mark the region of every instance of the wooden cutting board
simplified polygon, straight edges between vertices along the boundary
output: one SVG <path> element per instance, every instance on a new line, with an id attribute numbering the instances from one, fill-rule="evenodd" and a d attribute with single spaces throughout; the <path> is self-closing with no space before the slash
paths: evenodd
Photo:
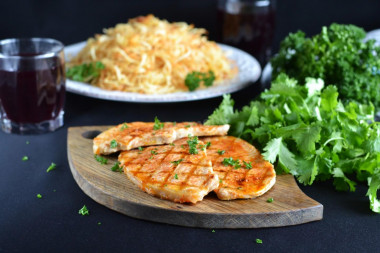
<path id="1" fill-rule="evenodd" d="M 86 194 L 99 203 L 111 209 L 135 218 L 184 226 L 208 228 L 246 228 L 275 227 L 293 225 L 314 221 L 323 219 L 323 206 L 304 194 L 299 188 L 292 175 L 278 175 L 274 186 L 265 194 L 255 199 L 224 201 L 219 200 L 214 193 L 210 193 L 204 200 L 196 204 L 181 204 L 157 198 L 149 195 L 138 188 L 123 173 L 111 171 L 111 167 L 117 162 L 117 155 L 107 156 L 109 164 L 103 165 L 95 160 L 92 150 L 92 140 L 99 132 L 107 129 L 111 126 L 86 126 L 82 127 L 72 127 L 68 129 L 68 159 L 73 176 L 79 186 Z M 271 203 L 266 202 L 269 197 L 275 200 Z"/>

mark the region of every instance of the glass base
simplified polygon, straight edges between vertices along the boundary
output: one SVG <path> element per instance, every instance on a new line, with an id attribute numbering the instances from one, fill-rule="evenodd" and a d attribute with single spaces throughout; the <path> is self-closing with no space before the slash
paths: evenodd
<path id="1" fill-rule="evenodd" d="M 56 119 L 48 120 L 38 123 L 16 123 L 11 121 L 11 120 L 4 118 L 2 118 L 0 124 L 1 124 L 1 128 L 4 132 L 8 133 L 23 134 L 41 134 L 55 131 L 55 130 L 64 125 L 64 121 L 63 119 L 64 113 L 65 112 L 61 111 Z"/>

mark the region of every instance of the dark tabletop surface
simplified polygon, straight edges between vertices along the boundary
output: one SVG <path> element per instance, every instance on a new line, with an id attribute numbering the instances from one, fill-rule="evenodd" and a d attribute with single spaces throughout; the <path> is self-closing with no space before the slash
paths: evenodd
<path id="1" fill-rule="evenodd" d="M 0 252 L 91 252 L 188 252 L 192 251 L 217 252 L 380 252 L 380 216 L 370 211 L 365 185 L 359 185 L 355 193 L 343 193 L 335 191 L 331 182 L 318 182 L 311 186 L 299 186 L 306 194 L 324 205 L 324 220 L 289 227 L 258 229 L 218 229 L 214 232 L 210 229 L 190 228 L 157 223 L 131 218 L 111 210 L 97 203 L 83 193 L 72 177 L 67 159 L 67 128 L 73 126 L 98 125 L 111 125 L 127 121 L 152 121 L 155 116 L 164 121 L 203 121 L 222 100 L 217 98 L 193 102 L 158 104 L 146 104 L 115 102 L 95 99 L 67 93 L 65 111 L 65 126 L 50 134 L 24 136 L 6 134 L 0 131 Z M 100 30 L 137 15 L 152 13 L 172 21 L 184 20 L 209 29 L 211 38 L 215 32 L 214 13 L 215 1 L 159 1 L 131 1 L 127 3 L 120 1 L 37 1 L 0 1 L 0 38 L 37 36 L 57 38 L 67 44 L 82 41 Z M 370 30 L 380 27 L 380 20 L 376 13 L 380 8 L 380 2 L 371 0 L 361 1 L 360 7 L 357 1 L 335 1 L 333 6 L 328 5 L 328 1 L 289 1 L 278 1 L 277 27 L 274 48 L 278 48 L 278 42 L 289 32 L 301 29 L 310 34 L 317 33 L 322 25 L 329 25 L 332 21 L 356 24 Z M 233 94 L 238 108 L 255 98 L 263 88 L 258 82 L 243 90 Z M 85 204 L 90 211 L 90 216 L 80 216 L 77 211 Z M 57 163 L 57 169 L 48 173 L 45 171 L 52 162 Z M 262 239 L 263 244 L 256 244 L 255 238 Z M 25 155 L 29 157 L 28 161 L 20 160 Z M 36 194 L 41 194 L 43 198 L 37 199 Z"/>

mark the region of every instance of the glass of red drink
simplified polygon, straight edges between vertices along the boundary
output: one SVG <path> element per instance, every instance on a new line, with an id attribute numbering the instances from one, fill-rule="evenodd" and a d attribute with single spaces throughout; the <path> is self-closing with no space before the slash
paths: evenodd
<path id="1" fill-rule="evenodd" d="M 30 134 L 34 134 L 50 132 L 55 130 L 63 125 L 63 121 L 65 93 L 65 69 L 63 49 L 64 45 L 57 40 L 45 38 L 29 38 L 25 39 L 6 39 L 0 41 L 0 122 L 2 130 L 7 133 Z"/>
<path id="2" fill-rule="evenodd" d="M 219 0 L 217 9 L 218 13 L 218 40 L 223 43 L 239 48 L 251 54 L 259 61 L 262 66 L 270 60 L 272 43 L 274 35 L 275 21 L 275 0 Z"/>

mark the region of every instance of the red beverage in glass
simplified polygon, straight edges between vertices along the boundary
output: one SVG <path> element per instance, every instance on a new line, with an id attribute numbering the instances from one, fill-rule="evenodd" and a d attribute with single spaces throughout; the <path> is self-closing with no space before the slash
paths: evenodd
<path id="1" fill-rule="evenodd" d="M 40 133 L 52 131 L 63 125 L 63 109 L 65 97 L 65 74 L 63 52 L 63 45 L 59 43 L 52 48 L 49 47 L 51 43 L 55 43 L 55 40 L 43 39 L 34 39 L 38 42 L 29 43 L 32 39 L 16 42 L 18 40 L 14 39 L 5 41 L 12 41 L 0 46 L 0 107 L 1 127 L 5 132 L 20 133 Z M 46 50 L 51 49 L 50 52 L 38 52 L 39 49 Z"/>
<path id="2" fill-rule="evenodd" d="M 275 17 L 275 10 L 274 1 L 268 0 L 239 0 L 220 0 L 218 3 L 218 40 L 224 43 L 241 49 L 251 54 L 263 65 L 270 60 L 271 53 L 271 48 L 274 35 Z"/>

